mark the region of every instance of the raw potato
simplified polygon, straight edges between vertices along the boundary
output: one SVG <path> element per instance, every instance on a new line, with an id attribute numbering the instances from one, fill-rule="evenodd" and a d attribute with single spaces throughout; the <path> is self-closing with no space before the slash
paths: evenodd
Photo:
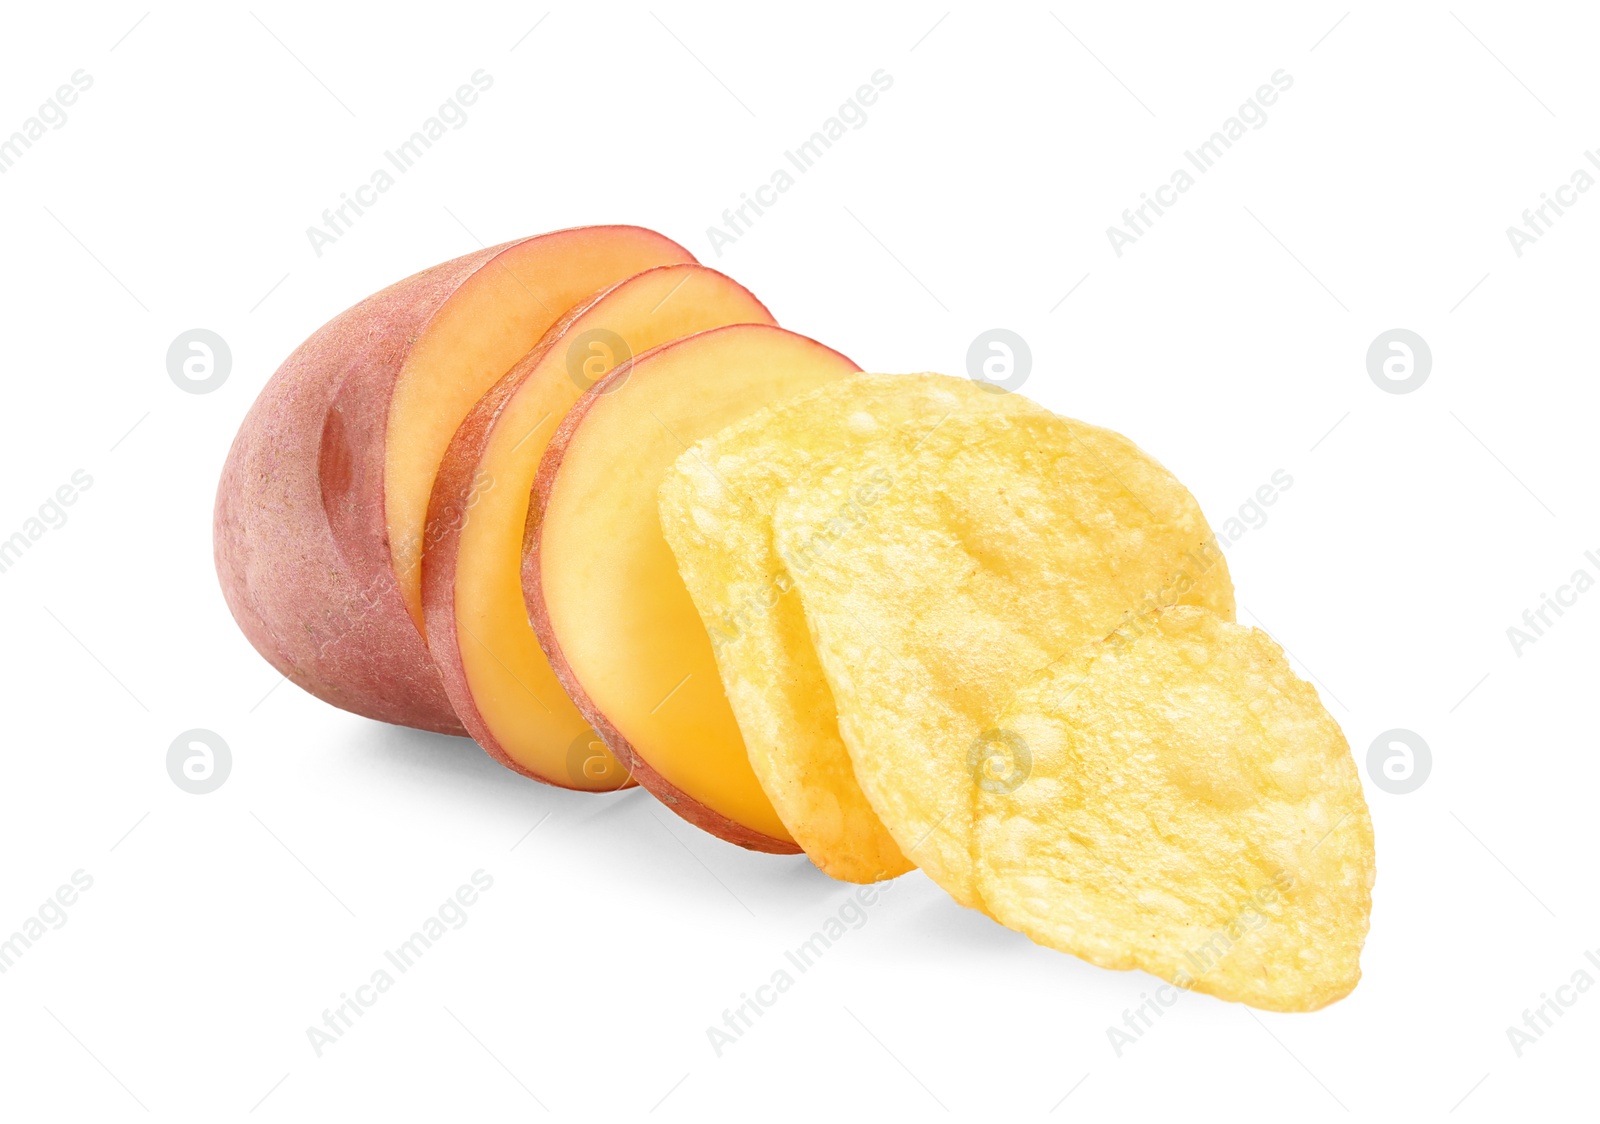
<path id="1" fill-rule="evenodd" d="M 1123 619 L 1169 603 L 1195 604 L 1232 618 L 1233 596 L 1226 563 L 1194 498 L 1167 471 L 1119 434 L 1054 416 L 952 416 L 912 450 L 886 442 L 864 446 L 848 463 L 790 487 L 773 516 L 775 541 L 797 586 L 858 782 L 902 852 L 963 905 L 978 907 L 970 822 L 976 775 L 968 756 L 1018 688 L 1051 662 L 1109 634 Z"/>
<path id="2" fill-rule="evenodd" d="M 531 485 L 548 441 L 583 391 L 627 358 L 694 332 L 735 323 L 773 323 L 769 312 L 742 286 L 708 267 L 686 264 L 652 268 L 621 282 L 571 311 L 478 402 L 456 433 L 440 467 L 429 511 L 429 524 L 441 530 L 424 548 L 422 588 L 428 643 L 454 708 L 471 735 L 496 759 L 519 772 L 562 787 L 605 792 L 633 783 L 627 770 L 608 752 L 562 689 L 529 622 L 521 586 L 521 559 Z"/>
<path id="3" fill-rule="evenodd" d="M 655 348 L 613 372 L 579 398 L 548 445 L 532 490 L 522 574 L 527 612 L 553 670 L 573 702 L 637 781 L 689 822 L 748 849 L 791 854 L 799 851 L 757 781 L 719 677 L 706 629 L 685 588 L 661 528 L 657 497 L 668 468 L 688 446 L 769 405 L 859 372 L 850 359 L 808 338 L 769 325 L 741 324 L 702 332 Z"/>
<path id="4" fill-rule="evenodd" d="M 219 580 L 230 610 L 250 643 L 286 678 L 335 706 L 382 721 L 456 734 L 464 733 L 421 635 L 419 562 L 426 537 L 425 513 L 435 473 L 451 436 L 479 397 L 519 359 L 567 309 L 600 289 L 649 267 L 695 260 L 681 245 L 640 227 L 610 226 L 566 230 L 483 249 L 415 274 L 360 302 L 319 328 L 286 359 L 250 408 L 224 464 L 214 509 L 214 551 Z"/>
<path id="5" fill-rule="evenodd" d="M 1310 1011 L 1345 996 L 1359 980 L 1359 954 L 1367 931 L 1374 866 L 1372 827 L 1348 744 L 1311 687 L 1292 673 L 1280 648 L 1262 632 L 1223 621 L 1202 609 L 1175 608 L 1151 614 L 1053 667 L 1021 692 L 984 741 L 992 755 L 977 790 L 975 835 L 980 904 L 995 919 L 1045 944 L 1111 969 L 1141 968 L 1185 988 L 1276 1011 Z"/>
<path id="6" fill-rule="evenodd" d="M 692 446 L 676 460 L 660 491 L 661 523 L 687 588 L 709 632 L 721 677 L 757 777 L 789 832 L 818 867 L 841 881 L 868 882 L 893 877 L 912 868 L 861 792 L 840 734 L 834 704 L 812 644 L 798 595 L 772 541 L 772 510 L 793 479 L 872 442 L 898 442 L 908 450 L 953 414 L 1046 412 L 1018 395 L 997 393 L 968 380 L 933 374 L 895 375 L 866 374 L 845 379 L 763 410 Z"/>

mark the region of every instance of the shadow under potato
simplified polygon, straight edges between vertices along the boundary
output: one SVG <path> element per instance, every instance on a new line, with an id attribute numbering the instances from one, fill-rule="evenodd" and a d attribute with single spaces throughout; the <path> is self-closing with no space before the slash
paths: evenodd
<path id="1" fill-rule="evenodd" d="M 406 787 L 426 789 L 422 799 L 439 803 L 441 825 L 468 808 L 472 816 L 501 824 L 512 855 L 552 845 L 577 855 L 601 878 L 613 880 L 616 888 L 676 886 L 675 893 L 761 914 L 796 912 L 806 917 L 856 888 L 829 878 L 802 855 L 772 855 L 745 850 L 693 827 L 639 786 L 610 793 L 587 793 L 547 785 L 504 768 L 471 739 L 368 721 L 356 721 L 340 744 L 357 766 L 381 772 Z M 524 843 L 521 838 L 535 824 L 541 825 Z"/>
<path id="2" fill-rule="evenodd" d="M 846 885 L 829 879 L 802 856 L 775 856 L 750 852 L 705 833 L 674 814 L 639 785 L 612 793 L 581 792 L 547 785 L 502 766 L 471 739 L 369 721 L 359 721 L 341 742 L 352 754 L 380 764 L 390 775 L 424 783 L 442 803 L 469 800 L 488 814 L 504 816 L 510 829 L 552 812 L 568 831 L 597 833 L 593 844 L 617 848 L 613 858 L 622 863 L 651 851 L 678 858 L 704 878 L 699 863 L 707 863 L 721 875 L 745 882 L 756 877 L 805 893 Z"/>
<path id="3" fill-rule="evenodd" d="M 919 880 L 922 884 L 918 902 L 910 902 L 902 915 L 904 932 L 896 938 L 942 958 L 946 955 L 968 957 L 977 952 L 989 958 L 1001 955 L 1027 955 L 1040 948 L 1021 934 L 1006 928 L 979 911 L 961 906 L 917 871 L 902 877 L 913 884 Z"/>
<path id="4" fill-rule="evenodd" d="M 343 744 L 351 753 L 381 765 L 390 775 L 425 783 L 443 801 L 454 803 L 463 795 L 481 805 L 487 797 L 496 809 L 514 810 L 520 820 L 529 810 L 566 812 L 617 798 L 612 794 L 593 794 L 570 791 L 533 780 L 502 766 L 470 738 L 363 720 L 343 740 Z"/>

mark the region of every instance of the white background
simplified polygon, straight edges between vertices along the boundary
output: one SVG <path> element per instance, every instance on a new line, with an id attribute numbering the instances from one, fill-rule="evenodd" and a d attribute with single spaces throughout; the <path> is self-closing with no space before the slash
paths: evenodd
<path id="1" fill-rule="evenodd" d="M 95 883 L 0 980 L 0 1113 L 9 1119 L 299 1119 L 635 1115 L 669 1118 L 1006 1116 L 1489 1119 L 1591 1103 L 1600 994 L 1588 992 L 1519 1059 L 1505 1033 L 1597 949 L 1594 687 L 1600 592 L 1589 592 L 1519 657 L 1505 631 L 1600 549 L 1594 494 L 1594 267 L 1600 192 L 1589 193 L 1519 258 L 1504 233 L 1600 146 L 1594 22 L 1574 7 L 1268 5 L 1202 14 L 1184 7 L 759 5 L 630 7 L 342 6 L 264 1 L 264 6 L 16 5 L 4 17 L 0 135 L 16 128 L 80 67 L 94 85 L 0 180 L 4 346 L 0 539 L 81 468 L 94 484 L 0 581 L 7 735 L 0 799 L 0 937 L 82 868 Z M 746 854 L 677 820 L 642 791 L 598 799 L 545 788 L 501 768 L 469 742 L 378 725 L 331 708 L 280 681 L 234 629 L 213 574 L 209 525 L 216 478 L 239 420 L 283 356 L 327 318 L 392 280 L 485 243 L 592 221 L 654 226 L 752 287 L 786 326 L 819 337 L 871 369 L 964 371 L 968 343 L 993 326 L 1021 332 L 1035 359 L 1025 392 L 1060 412 L 1125 431 L 1176 471 L 1219 525 L 1280 468 L 1295 484 L 1229 553 L 1244 620 L 1267 627 L 1315 682 L 1361 763 L 1376 830 L 1379 872 L 1361 985 L 1316 1015 L 1267 1015 L 1193 994 L 1118 1058 L 1106 1033 L 1155 981 L 1091 968 L 956 907 L 918 873 L 904 878 L 738 1042 L 716 1057 L 705 1034 L 851 894 L 798 859 Z M 495 79 L 469 116 L 320 258 L 304 233 L 480 67 Z M 868 117 L 719 258 L 704 233 L 880 67 L 895 79 Z M 495 883 L 449 935 L 319 1059 L 306 1031 L 479 868 Z M 1254 130 L 1119 259 L 1104 233 L 1281 67 L 1295 82 Z M 1391 796 L 1365 778 L 1367 745 L 1394 726 L 1417 731 L 1433 750 L 1433 773 L 1416 793 Z M 227 739 L 234 771 L 212 795 L 185 794 L 167 776 L 168 743 L 195 726 Z M 1398 326 L 1430 342 L 1433 373 L 1414 394 L 1385 394 L 1367 375 L 1368 343 Z M 233 371 L 215 393 L 184 393 L 165 370 L 168 343 L 195 326 L 227 339 Z"/>

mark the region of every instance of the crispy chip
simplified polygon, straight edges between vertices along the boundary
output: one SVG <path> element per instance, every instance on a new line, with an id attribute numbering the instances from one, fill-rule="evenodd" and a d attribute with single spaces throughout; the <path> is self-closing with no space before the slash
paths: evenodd
<path id="1" fill-rule="evenodd" d="M 1009 700 L 1034 672 L 1112 632 L 1124 619 L 1168 603 L 1196 604 L 1232 618 L 1233 598 L 1226 563 L 1194 498 L 1163 468 L 1118 433 L 1051 416 L 954 415 L 916 444 L 870 443 L 834 469 L 794 484 L 777 504 L 774 540 L 801 593 L 805 616 L 838 713 L 838 725 L 863 792 L 902 852 L 963 905 L 979 907 L 971 833 L 975 773 L 968 756 Z"/>
<path id="2" fill-rule="evenodd" d="M 1368 926 L 1374 859 L 1371 823 L 1348 744 L 1310 685 L 1293 675 L 1279 646 L 1259 630 L 1231 624 L 1200 608 L 1155 611 L 1049 669 L 1024 689 L 986 734 L 975 807 L 978 892 L 982 907 L 999 921 L 1041 943 L 1112 969 L 1141 968 L 1185 988 L 1279 1012 L 1314 1010 L 1347 994 L 1360 978 L 1358 957 Z"/>
<path id="3" fill-rule="evenodd" d="M 852 377 L 762 411 L 691 447 L 668 473 L 660 493 L 661 525 L 678 561 L 680 572 L 713 640 L 719 671 L 758 778 L 786 827 L 819 868 L 838 879 L 866 883 L 903 873 L 911 867 L 862 794 L 840 735 L 833 700 L 816 657 L 799 600 L 772 543 L 771 515 L 779 495 L 796 477 L 868 443 L 884 442 L 908 449 L 952 414 L 1047 412 L 1017 395 L 997 393 L 967 380 L 938 375 L 867 375 Z"/>

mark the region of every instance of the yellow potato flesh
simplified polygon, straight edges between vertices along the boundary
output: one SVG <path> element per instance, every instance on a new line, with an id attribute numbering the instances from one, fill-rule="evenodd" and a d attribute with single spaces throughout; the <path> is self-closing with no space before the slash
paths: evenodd
<path id="1" fill-rule="evenodd" d="M 876 441 L 911 447 L 953 414 L 1044 411 L 1017 395 L 995 393 L 968 380 L 939 375 L 866 375 L 837 381 L 807 395 L 768 408 L 691 447 L 670 470 L 660 492 L 661 522 L 685 583 L 711 635 L 718 667 L 757 777 L 787 829 L 818 867 L 842 881 L 868 882 L 899 875 L 911 867 L 861 791 L 840 734 L 833 699 L 816 656 L 799 599 L 772 542 L 772 512 L 781 495 L 796 477 Z"/>
<path id="2" fill-rule="evenodd" d="M 911 450 L 888 443 L 866 445 L 848 463 L 792 486 L 773 516 L 775 542 L 798 588 L 857 781 L 902 852 L 963 905 L 979 906 L 970 827 L 974 776 L 968 754 L 1014 693 L 1039 669 L 1112 631 L 1124 618 L 1163 604 L 1196 604 L 1231 618 L 1234 604 L 1226 564 L 1195 500 L 1167 471 L 1119 434 L 1053 416 L 951 416 Z"/>
<path id="3" fill-rule="evenodd" d="M 398 587 L 419 629 L 424 629 L 421 596 L 421 559 L 428 505 L 439 465 L 457 428 L 481 396 L 527 352 L 566 311 L 599 290 L 651 267 L 693 261 L 681 247 L 636 228 L 600 227 L 559 232 L 513 246 L 472 275 L 441 308 L 414 347 L 396 381 L 389 407 L 385 453 L 384 503 L 391 555 Z"/>
<path id="4" fill-rule="evenodd" d="M 996 754 L 975 794 L 979 904 L 993 917 L 1039 942 L 1113 969 L 1141 968 L 1182 987 L 1272 1010 L 1309 1011 L 1343 996 L 1356 985 L 1374 877 L 1372 826 L 1347 742 L 1311 687 L 1291 672 L 1281 649 L 1262 632 L 1228 623 L 1203 609 L 1175 608 L 1151 614 L 1048 670 L 1018 695 L 986 741 Z"/>
<path id="5" fill-rule="evenodd" d="M 584 693 L 640 757 L 685 796 L 719 816 L 785 843 L 793 842 L 755 777 L 717 671 L 709 637 L 682 580 L 661 528 L 656 496 L 670 464 L 690 445 L 765 406 L 856 372 L 854 364 L 826 347 L 778 328 L 747 326 L 718 329 L 663 348 L 635 362 L 620 388 L 594 396 L 562 455 L 540 523 L 539 576 L 548 615 L 548 627 Z"/>
<path id="6" fill-rule="evenodd" d="M 770 314 L 747 290 L 723 275 L 694 264 L 649 270 L 615 286 L 571 318 L 559 336 L 518 371 L 519 384 L 498 415 L 478 463 L 477 477 L 493 483 L 479 492 L 460 533 L 453 593 L 461 660 L 474 704 L 494 739 L 514 760 L 538 775 L 580 788 L 613 789 L 626 774 L 608 754 L 584 755 L 582 768 L 571 769 L 571 745 L 589 727 L 557 680 L 529 622 L 521 583 L 521 559 L 530 490 L 541 458 L 553 432 L 586 386 L 607 374 L 614 362 L 686 335 L 727 324 L 772 322 Z M 615 335 L 626 345 L 620 353 L 603 347 L 572 356 L 572 347 L 600 330 Z"/>

